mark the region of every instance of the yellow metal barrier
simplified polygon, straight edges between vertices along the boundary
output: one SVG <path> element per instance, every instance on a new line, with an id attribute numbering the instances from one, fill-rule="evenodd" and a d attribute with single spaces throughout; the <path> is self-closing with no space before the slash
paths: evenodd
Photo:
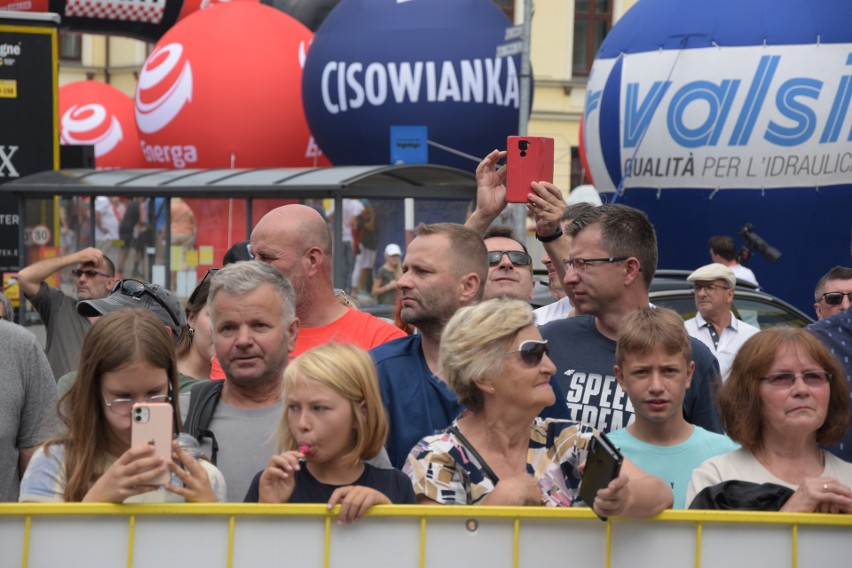
<path id="1" fill-rule="evenodd" d="M 199 567 L 208 568 L 314 567 L 497 568 L 593 567 L 610 568 L 692 567 L 699 568 L 802 568 L 852 565 L 852 518 L 842 515 L 688 511 L 668 511 L 650 520 L 637 521 L 616 519 L 601 523 L 589 509 L 554 509 L 550 508 L 377 506 L 360 522 L 341 527 L 324 505 L 184 504 L 156 505 L 47 504 L 0 504 L 0 567 L 129 568 Z"/>

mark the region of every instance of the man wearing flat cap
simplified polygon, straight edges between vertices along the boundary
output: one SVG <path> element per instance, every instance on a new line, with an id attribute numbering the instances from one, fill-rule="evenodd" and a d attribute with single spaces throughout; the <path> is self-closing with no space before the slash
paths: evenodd
<path id="1" fill-rule="evenodd" d="M 737 352 L 745 341 L 761 330 L 736 318 L 731 310 L 736 282 L 736 277 L 731 269 L 719 263 L 713 263 L 701 267 L 690 274 L 687 280 L 693 284 L 694 297 L 697 310 L 696 316 L 684 323 L 689 334 L 704 343 L 715 355 L 720 365 L 722 380 L 726 380 Z"/>

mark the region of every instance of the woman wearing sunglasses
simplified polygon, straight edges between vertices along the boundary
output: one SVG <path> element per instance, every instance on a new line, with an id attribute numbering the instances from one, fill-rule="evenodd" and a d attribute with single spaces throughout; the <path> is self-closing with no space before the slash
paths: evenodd
<path id="1" fill-rule="evenodd" d="M 692 508 L 718 508 L 716 495 L 724 495 L 727 508 L 795 512 L 852 513 L 852 465 L 825 451 L 822 447 L 839 442 L 849 426 L 849 397 L 845 374 L 837 359 L 815 338 L 804 329 L 780 326 L 764 330 L 750 338 L 739 350 L 732 366 L 730 376 L 719 391 L 718 400 L 723 426 L 729 437 L 741 445 L 741 449 L 714 457 L 706 461 L 693 472 L 686 499 Z M 744 487 L 729 480 L 758 485 L 750 493 L 738 492 L 736 496 L 727 488 Z M 778 495 L 777 499 L 759 499 L 758 491 L 770 491 L 765 496 Z"/>
<path id="2" fill-rule="evenodd" d="M 549 380 L 556 369 L 547 354 L 547 347 L 533 321 L 533 311 L 526 302 L 514 300 L 490 300 L 457 311 L 448 324 L 442 337 L 440 352 L 441 373 L 467 410 L 444 432 L 424 438 L 412 450 L 403 469 L 412 480 L 420 503 L 461 504 L 574 506 L 582 503 L 577 493 L 589 441 L 596 431 L 592 426 L 572 421 L 536 418 L 541 411 L 556 401 Z M 593 506 L 600 516 L 650 517 L 670 506 L 673 498 L 671 490 L 663 480 L 647 474 L 625 459 L 621 474 L 597 494 Z"/>
<path id="3" fill-rule="evenodd" d="M 49 441 L 34 454 L 21 481 L 20 501 L 45 502 L 97 502 L 128 503 L 177 501 L 212 502 L 225 500 L 225 481 L 220 471 L 206 460 L 195 460 L 173 441 L 171 462 L 156 456 L 152 446 L 131 447 L 132 406 L 137 402 L 170 402 L 173 407 L 173 423 L 179 429 L 179 410 L 173 394 L 178 391 L 178 376 L 173 343 L 161 321 L 146 309 L 126 308 L 104 315 L 87 335 L 83 345 L 77 379 L 59 402 L 60 414 L 67 432 L 62 436 Z M 172 481 L 159 487 L 151 481 L 168 471 L 172 472 Z"/>

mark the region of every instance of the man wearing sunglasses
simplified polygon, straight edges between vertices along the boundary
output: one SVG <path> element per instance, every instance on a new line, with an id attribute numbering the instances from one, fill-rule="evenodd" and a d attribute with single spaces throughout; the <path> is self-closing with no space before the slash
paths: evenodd
<path id="1" fill-rule="evenodd" d="M 113 262 L 98 249 L 90 247 L 68 255 L 41 260 L 22 269 L 18 274 L 18 282 L 23 293 L 39 313 L 46 329 L 46 344 L 45 351 L 56 379 L 77 367 L 84 337 L 91 326 L 90 319 L 77 314 L 76 305 L 78 301 L 103 298 L 109 294 L 115 282 L 115 268 Z M 76 286 L 76 300 L 66 295 L 59 289 L 48 286 L 45 280 L 52 275 L 76 265 L 76 269 L 71 272 Z"/>
<path id="2" fill-rule="evenodd" d="M 508 298 L 529 301 L 532 297 L 535 283 L 533 279 L 532 259 L 525 247 L 516 237 L 512 228 L 504 225 L 498 225 L 490 228 L 485 234 L 484 241 L 488 254 L 488 275 L 486 280 L 483 299 L 502 298 Z"/>
<path id="3" fill-rule="evenodd" d="M 852 317 L 852 309 L 849 301 L 850 297 L 848 293 L 852 288 L 843 285 L 844 281 L 848 285 L 852 276 L 852 269 L 839 266 L 829 271 L 820 281 L 816 289 L 819 320 L 806 326 L 806 330 L 815 336 L 833 353 L 844 367 L 847 383 L 852 387 Z M 852 461 L 852 428 L 848 428 L 839 444 L 826 448 L 831 452 L 846 461 Z M 844 294 L 839 303 L 831 304 L 839 298 L 830 296 L 830 294 Z M 850 399 L 850 412 L 852 412 L 852 399 Z M 839 283 L 831 283 L 832 279 Z M 819 312 L 824 307 L 824 313 Z"/>
<path id="4" fill-rule="evenodd" d="M 839 312 L 847 310 L 852 302 L 852 268 L 841 266 L 836 266 L 818 280 L 815 292 L 815 302 L 814 307 L 818 320 L 822 320 Z"/>
<path id="5" fill-rule="evenodd" d="M 686 279 L 692 283 L 697 313 L 695 317 L 685 322 L 686 329 L 689 335 L 704 343 L 714 354 L 719 362 L 722 380 L 727 379 L 735 356 L 747 339 L 760 331 L 758 328 L 736 318 L 731 310 L 733 302 L 736 277 L 733 271 L 727 266 L 717 263 L 711 263 L 695 270 Z"/>

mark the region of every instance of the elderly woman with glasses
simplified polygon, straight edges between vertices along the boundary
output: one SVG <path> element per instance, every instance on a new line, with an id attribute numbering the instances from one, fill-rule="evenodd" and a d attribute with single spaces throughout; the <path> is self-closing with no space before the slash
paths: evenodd
<path id="1" fill-rule="evenodd" d="M 403 469 L 412 480 L 419 503 L 572 506 L 582 504 L 577 491 L 590 440 L 597 433 L 592 426 L 572 421 L 536 418 L 541 411 L 556 401 L 549 381 L 556 368 L 547 354 L 547 346 L 534 323 L 532 310 L 527 303 L 516 300 L 489 300 L 457 311 L 445 328 L 440 347 L 440 364 L 442 376 L 467 409 L 446 431 L 423 438 L 412 450 Z M 653 515 L 672 505 L 672 491 L 664 481 L 643 472 L 625 459 L 620 475 L 598 492 L 591 506 L 601 516 L 645 517 Z"/>
<path id="2" fill-rule="evenodd" d="M 225 481 L 218 469 L 207 461 L 195 459 L 173 441 L 171 461 L 158 457 L 152 445 L 131 447 L 132 413 L 134 404 L 140 402 L 171 402 L 174 430 L 180 430 L 178 402 L 172 395 L 178 391 L 178 376 L 173 343 L 161 321 L 145 309 L 127 308 L 104 315 L 86 336 L 82 349 L 77 380 L 59 401 L 60 414 L 66 431 L 61 437 L 50 440 L 34 454 L 22 479 L 19 500 L 39 502 L 95 502 L 128 503 L 177 501 L 208 502 L 225 501 Z M 170 470 L 173 479 L 167 484 L 159 487 L 154 481 Z"/>
<path id="3" fill-rule="evenodd" d="M 751 337 L 740 349 L 733 363 L 730 376 L 721 389 L 718 398 L 723 425 L 729 437 L 741 445 L 741 449 L 712 458 L 694 470 L 687 494 L 687 504 L 700 497 L 692 508 L 715 508 L 716 499 L 713 495 L 724 491 L 730 481 L 749 482 L 763 493 L 728 492 L 726 508 L 771 509 L 792 512 L 852 513 L 852 465 L 825 451 L 822 446 L 838 442 L 849 425 L 849 395 L 844 372 L 836 359 L 817 339 L 803 329 L 779 326 L 765 330 Z M 765 500 L 775 493 L 778 499 Z"/>

